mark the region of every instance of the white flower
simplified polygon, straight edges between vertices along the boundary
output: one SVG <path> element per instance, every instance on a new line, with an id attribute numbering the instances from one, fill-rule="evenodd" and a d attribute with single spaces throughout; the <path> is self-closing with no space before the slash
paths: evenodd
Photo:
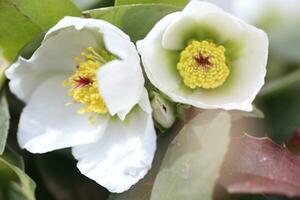
<path id="1" fill-rule="evenodd" d="M 297 23 L 300 15 L 299 11 L 300 1 L 298 0 L 232 0 L 228 2 L 230 9 L 230 11 L 244 20 L 248 22 L 253 24 L 262 23 L 267 20 L 268 24 L 265 25 L 269 26 L 274 26 L 272 27 L 280 26 L 287 23 Z"/>
<path id="2" fill-rule="evenodd" d="M 141 54 L 146 73 L 152 84 L 168 96 L 174 101 L 207 109 L 222 108 L 227 110 L 236 109 L 247 111 L 252 111 L 252 102 L 263 85 L 266 72 L 266 65 L 268 54 L 268 39 L 266 34 L 262 31 L 252 26 L 229 14 L 212 4 L 198 1 L 192 1 L 185 7 L 183 11 L 170 14 L 160 20 L 145 38 L 137 43 L 138 49 Z"/>
<path id="3" fill-rule="evenodd" d="M 18 141 L 21 147 L 33 153 L 43 153 L 62 148 L 72 147 L 72 153 L 78 161 L 78 168 L 85 175 L 105 187 L 112 192 L 122 192 L 128 189 L 145 175 L 151 166 L 156 146 L 156 136 L 151 115 L 151 108 L 145 88 L 139 57 L 134 45 L 126 34 L 111 24 L 100 20 L 65 17 L 47 33 L 41 45 L 29 60 L 21 58 L 5 72 L 10 81 L 9 85 L 12 92 L 19 98 L 25 102 L 26 106 L 21 115 L 18 133 Z"/>

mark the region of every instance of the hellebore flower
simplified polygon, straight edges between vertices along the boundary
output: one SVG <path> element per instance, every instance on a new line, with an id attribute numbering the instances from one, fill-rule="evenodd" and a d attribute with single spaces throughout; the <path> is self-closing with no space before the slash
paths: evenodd
<path id="1" fill-rule="evenodd" d="M 262 31 L 227 13 L 220 8 L 212 4 L 198 1 L 192 1 L 180 12 L 172 13 L 166 16 L 158 22 L 145 38 L 137 43 L 138 50 L 141 55 L 143 64 L 147 75 L 152 84 L 168 96 L 175 102 L 182 103 L 205 109 L 211 109 L 220 108 L 228 110 L 237 109 L 247 111 L 252 111 L 252 103 L 264 83 L 268 53 L 268 40 L 267 35 Z"/>
<path id="2" fill-rule="evenodd" d="M 29 60 L 20 57 L 5 73 L 10 80 L 9 86 L 12 92 L 20 99 L 24 101 L 26 105 L 21 115 L 18 132 L 18 141 L 21 147 L 33 153 L 43 153 L 72 146 L 72 153 L 78 161 L 77 167 L 83 174 L 92 179 L 112 192 L 122 192 L 128 189 L 145 175 L 151 166 L 156 146 L 156 135 L 151 114 L 152 110 L 144 84 L 144 80 L 137 50 L 128 36 L 116 27 L 102 20 L 75 18 L 77 17 L 66 17 L 48 31 L 41 45 Z"/>
<path id="3" fill-rule="evenodd" d="M 300 15 L 299 10 L 300 2 L 297 0 L 232 0 L 228 2 L 229 8 L 228 10 L 247 22 L 253 24 L 263 26 L 269 31 L 275 28 L 281 28 L 286 24 L 294 24 L 298 23 Z"/>

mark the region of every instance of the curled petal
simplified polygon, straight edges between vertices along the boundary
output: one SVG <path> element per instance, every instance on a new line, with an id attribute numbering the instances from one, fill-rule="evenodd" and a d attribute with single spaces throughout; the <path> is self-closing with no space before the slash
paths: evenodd
<path id="1" fill-rule="evenodd" d="M 144 85 L 144 80 L 140 63 L 140 59 L 138 55 L 137 51 L 133 43 L 129 40 L 127 40 L 120 36 L 115 32 L 108 29 L 104 29 L 104 42 L 106 47 L 109 51 L 115 55 L 117 55 L 119 59 L 114 61 L 109 62 L 99 69 L 97 76 L 99 82 L 100 87 L 100 91 L 106 103 L 110 113 L 112 115 L 118 114 L 119 118 L 123 120 L 129 112 L 140 100 L 142 96 Z"/>

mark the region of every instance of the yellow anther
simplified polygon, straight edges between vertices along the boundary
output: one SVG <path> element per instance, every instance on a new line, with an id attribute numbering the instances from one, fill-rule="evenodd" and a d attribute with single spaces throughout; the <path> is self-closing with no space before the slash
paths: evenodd
<path id="1" fill-rule="evenodd" d="M 94 51 L 93 47 L 88 47 L 87 50 L 93 52 Z"/>
<path id="2" fill-rule="evenodd" d="M 180 54 L 180 59 L 177 65 L 177 69 L 179 73 L 183 80 L 183 83 L 190 88 L 194 89 L 196 88 L 213 89 L 222 86 L 228 77 L 230 73 L 230 71 L 226 64 L 225 49 L 222 45 L 217 46 L 215 43 L 206 41 L 200 41 L 192 40 L 189 44 Z"/>
<path id="3" fill-rule="evenodd" d="M 63 86 L 69 86 L 71 87 L 68 92 L 73 98 L 76 103 L 80 103 L 84 105 L 84 107 L 78 110 L 78 114 L 90 113 L 103 114 L 107 114 L 108 110 L 104 101 L 99 91 L 98 80 L 97 82 L 96 74 L 99 68 L 105 63 L 113 59 L 114 57 L 108 53 L 104 51 L 98 54 L 92 47 L 87 47 L 88 52 L 81 52 L 83 59 L 77 57 L 75 58 L 78 63 L 77 68 L 74 74 L 67 80 L 63 82 Z"/>

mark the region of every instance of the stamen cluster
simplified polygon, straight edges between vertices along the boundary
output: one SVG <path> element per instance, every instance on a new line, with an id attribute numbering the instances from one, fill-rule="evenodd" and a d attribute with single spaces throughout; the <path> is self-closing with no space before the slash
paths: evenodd
<path id="1" fill-rule="evenodd" d="M 177 65 L 177 69 L 179 73 L 182 78 L 185 85 L 192 89 L 198 88 L 211 89 L 219 87 L 223 85 L 230 73 L 229 69 L 226 64 L 225 49 L 222 45 L 217 46 L 215 43 L 206 41 L 200 41 L 193 40 L 189 44 L 180 54 L 180 59 Z"/>
<path id="2" fill-rule="evenodd" d="M 79 114 L 88 113 L 107 114 L 108 110 L 104 101 L 99 91 L 98 83 L 96 75 L 98 69 L 105 63 L 114 58 L 105 51 L 101 51 L 101 53 L 97 53 L 92 47 L 88 47 L 86 52 L 81 52 L 81 58 L 76 58 L 78 63 L 77 68 L 74 74 L 66 81 L 64 83 L 65 86 L 71 86 L 68 92 L 70 96 L 72 96 L 75 102 L 86 106 L 78 111 Z"/>

